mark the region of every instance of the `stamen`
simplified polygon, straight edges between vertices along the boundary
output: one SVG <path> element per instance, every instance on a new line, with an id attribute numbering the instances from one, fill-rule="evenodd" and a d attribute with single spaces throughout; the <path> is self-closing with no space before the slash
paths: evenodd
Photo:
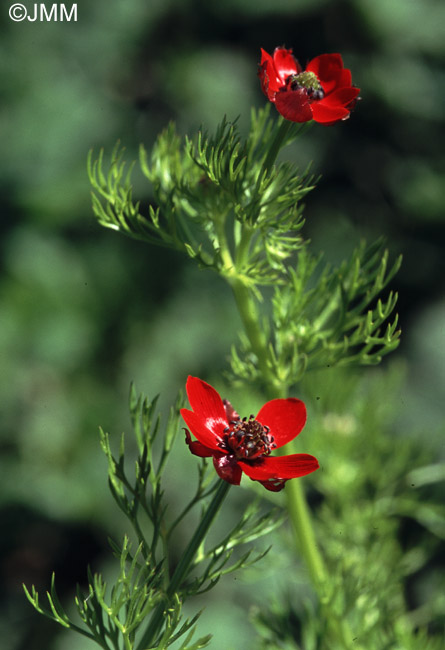
<path id="1" fill-rule="evenodd" d="M 289 75 L 286 82 L 286 88 L 294 91 L 296 90 L 305 89 L 308 97 L 311 101 L 318 101 L 324 98 L 325 94 L 321 84 L 314 72 L 305 71 L 295 75 Z"/>
<path id="2" fill-rule="evenodd" d="M 226 427 L 223 432 L 225 434 L 222 446 L 230 453 L 241 459 L 252 459 L 269 455 L 272 449 L 276 447 L 273 440 L 273 437 L 269 435 L 270 428 L 257 421 L 252 414 L 249 418 L 245 417 L 239 420 L 230 422 L 230 427 Z"/>

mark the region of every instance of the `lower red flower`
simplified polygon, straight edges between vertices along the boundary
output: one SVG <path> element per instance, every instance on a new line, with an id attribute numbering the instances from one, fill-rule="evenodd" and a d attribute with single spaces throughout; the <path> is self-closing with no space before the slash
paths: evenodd
<path id="1" fill-rule="evenodd" d="M 295 454 L 284 456 L 270 457 L 271 451 L 284 445 L 295 438 L 301 431 L 306 421 L 306 411 L 304 403 L 296 398 L 276 399 L 267 402 L 256 415 L 241 419 L 228 400 L 222 400 L 215 388 L 198 378 L 189 376 L 186 385 L 188 399 L 193 410 L 181 409 L 181 414 L 188 427 L 197 440 L 192 440 L 190 433 L 186 429 L 186 441 L 193 455 L 204 457 L 213 457 L 214 466 L 221 479 L 238 486 L 243 472 L 253 480 L 260 482 L 269 491 L 280 491 L 287 480 L 306 475 L 318 469 L 319 465 L 316 458 L 307 454 Z"/>
<path id="2" fill-rule="evenodd" d="M 343 67 L 341 54 L 323 54 L 312 59 L 303 70 L 289 48 L 277 47 L 272 57 L 262 49 L 262 56 L 258 74 L 261 82 L 262 89 L 270 101 L 274 103 L 279 113 L 288 120 L 296 122 L 316 121 L 325 125 L 330 125 L 338 121 L 347 119 L 357 100 L 360 89 L 352 86 L 350 70 Z"/>

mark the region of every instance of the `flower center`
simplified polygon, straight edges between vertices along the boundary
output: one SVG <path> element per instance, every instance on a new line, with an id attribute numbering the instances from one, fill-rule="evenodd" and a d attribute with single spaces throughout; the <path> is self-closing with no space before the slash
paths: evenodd
<path id="1" fill-rule="evenodd" d="M 306 71 L 295 75 L 289 75 L 286 85 L 286 89 L 294 90 L 305 89 L 310 100 L 317 101 L 323 99 L 325 94 L 321 84 L 314 72 Z"/>
<path id="2" fill-rule="evenodd" d="M 251 459 L 270 454 L 272 449 L 276 447 L 273 436 L 269 434 L 270 428 L 259 423 L 252 414 L 249 418 L 237 419 L 231 420 L 228 427 L 224 428 L 224 440 L 221 444 L 229 453 L 233 453 L 238 459 Z"/>

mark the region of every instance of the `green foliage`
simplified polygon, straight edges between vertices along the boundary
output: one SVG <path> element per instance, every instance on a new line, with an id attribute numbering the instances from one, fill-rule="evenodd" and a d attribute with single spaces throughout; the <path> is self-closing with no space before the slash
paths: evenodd
<path id="1" fill-rule="evenodd" d="M 302 225 L 300 201 L 311 188 L 312 179 L 307 170 L 300 176 L 295 167 L 288 163 L 272 164 L 280 148 L 293 140 L 304 127 L 285 124 L 270 117 L 267 108 L 252 114 L 251 130 L 245 142 L 241 139 L 236 124 L 223 120 L 213 136 L 201 131 L 192 139 L 181 140 L 172 124 L 161 133 L 149 157 L 143 146 L 140 151 L 140 168 L 150 183 L 154 202 L 143 209 L 140 202 L 134 202 L 131 180 L 132 166 L 126 171 L 122 149 L 117 145 L 112 153 L 108 171 L 104 171 L 103 151 L 95 161 L 90 152 L 88 170 L 93 190 L 93 211 L 102 225 L 144 241 L 174 248 L 185 252 L 202 266 L 210 267 L 227 277 L 238 275 L 247 284 L 271 284 L 277 280 L 283 263 L 301 243 L 298 233 Z"/>
<path id="2" fill-rule="evenodd" d="M 397 315 L 393 322 L 385 325 L 396 304 L 397 294 L 390 292 L 385 302 L 378 296 L 392 279 L 400 267 L 401 257 L 388 269 L 388 252 L 383 250 L 381 239 L 368 247 L 363 241 L 353 252 L 349 260 L 344 261 L 337 269 L 326 264 L 322 265 L 322 258 L 313 256 L 306 246 L 299 252 L 295 268 L 286 268 L 287 280 L 276 287 L 272 302 L 272 324 L 265 320 L 263 327 L 269 340 L 269 363 L 272 373 L 286 386 L 297 383 L 308 369 L 354 364 L 371 365 L 378 364 L 383 356 L 391 352 L 398 346 L 400 334 Z M 235 375 L 245 380 L 258 380 L 261 373 L 255 352 L 248 338 L 243 336 L 240 350 L 232 349 L 232 369 Z"/>
<path id="3" fill-rule="evenodd" d="M 386 323 L 396 304 L 397 295 L 391 292 L 385 302 L 378 296 L 400 268 L 400 257 L 388 271 L 388 252 L 383 252 L 381 241 L 367 247 L 363 242 L 339 268 L 322 267 L 321 260 L 310 254 L 299 233 L 302 226 L 301 200 L 311 188 L 307 170 L 301 177 L 293 164 L 275 162 L 280 149 L 293 141 L 302 130 L 302 126 L 270 117 L 270 107 L 252 114 L 250 133 L 243 142 L 235 124 L 222 120 L 213 137 L 200 131 L 194 139 L 186 138 L 183 145 L 172 124 L 160 135 L 149 159 L 147 152 L 141 147 L 140 163 L 142 171 L 152 185 L 154 204 L 148 206 L 148 218 L 142 216 L 139 204 L 132 200 L 131 167 L 127 173 L 119 146 L 113 151 L 108 175 L 103 173 L 103 152 L 94 163 L 90 154 L 88 168 L 93 189 L 93 209 L 101 224 L 140 239 L 185 251 L 202 266 L 211 267 L 226 279 L 232 287 L 246 330 L 239 350 L 232 349 L 232 372 L 242 380 L 264 382 L 281 389 L 299 381 L 307 368 L 356 363 L 369 365 L 379 363 L 382 357 L 397 348 L 400 333 L 397 329 L 397 316 L 393 323 Z M 263 295 L 259 287 L 269 284 L 275 285 L 271 318 L 262 312 Z"/>
<path id="4" fill-rule="evenodd" d="M 101 225 L 130 234 L 134 237 L 142 239 L 151 243 L 158 243 L 158 239 L 154 236 L 156 232 L 157 212 L 152 209 L 149 212 L 150 220 L 143 218 L 139 213 L 139 205 L 133 203 L 132 198 L 131 173 L 133 165 L 126 171 L 126 164 L 122 159 L 123 151 L 117 143 L 111 155 L 110 167 L 106 177 L 103 171 L 103 151 L 101 151 L 97 160 L 93 161 L 91 151 L 88 157 L 88 174 L 93 187 L 106 202 L 104 207 L 96 194 L 92 193 L 93 210 Z"/>
<path id="5" fill-rule="evenodd" d="M 277 289 L 273 300 L 277 358 L 285 358 L 289 362 L 303 358 L 311 369 L 327 365 L 359 363 L 368 365 L 380 363 L 382 356 L 396 349 L 401 331 L 397 329 L 397 318 L 381 332 L 380 328 L 389 319 L 397 300 L 397 295 L 391 291 L 385 303 L 378 297 L 400 268 L 401 256 L 388 271 L 388 251 L 382 251 L 382 242 L 368 246 L 363 242 L 352 254 L 350 259 L 333 269 L 327 265 L 319 272 L 321 259 L 313 257 L 306 249 L 299 254 L 296 269 L 289 269 L 289 283 Z M 299 377 L 298 366 L 290 377 L 291 383 Z"/>

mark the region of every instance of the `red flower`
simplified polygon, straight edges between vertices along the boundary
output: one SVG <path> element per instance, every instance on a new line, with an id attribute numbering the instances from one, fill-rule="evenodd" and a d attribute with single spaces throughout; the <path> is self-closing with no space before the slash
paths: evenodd
<path id="1" fill-rule="evenodd" d="M 187 394 L 192 410 L 182 409 L 181 414 L 191 432 L 196 436 L 197 440 L 193 440 L 186 429 L 186 441 L 193 455 L 204 457 L 213 457 L 214 466 L 221 479 L 238 486 L 243 472 L 253 480 L 258 481 L 269 491 L 280 491 L 289 479 L 306 475 L 316 470 L 319 466 L 317 459 L 309 454 L 295 454 L 284 456 L 270 457 L 271 450 L 282 446 L 295 438 L 301 431 L 306 421 L 306 410 L 303 402 L 294 398 L 270 400 L 261 408 L 255 419 L 253 415 L 242 419 L 227 400 L 223 401 L 217 391 L 210 385 L 198 378 L 189 376 L 186 385 Z"/>
<path id="2" fill-rule="evenodd" d="M 344 68 L 341 54 L 324 54 L 316 57 L 309 62 L 304 72 L 289 48 L 277 47 L 272 57 L 262 49 L 262 56 L 258 74 L 260 78 L 262 89 L 270 101 L 274 103 L 279 113 L 288 120 L 296 122 L 304 122 L 312 120 L 327 125 L 347 119 L 356 102 L 360 89 L 351 85 L 351 71 Z"/>

